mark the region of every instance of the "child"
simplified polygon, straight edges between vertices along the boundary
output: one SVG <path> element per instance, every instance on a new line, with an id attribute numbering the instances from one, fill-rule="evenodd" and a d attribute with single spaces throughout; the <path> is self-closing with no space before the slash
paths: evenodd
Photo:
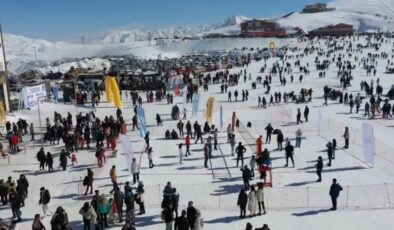
<path id="1" fill-rule="evenodd" d="M 74 164 L 78 163 L 77 160 L 77 158 L 75 154 L 72 154 L 71 158 L 72 166 L 74 166 Z"/>
<path id="2" fill-rule="evenodd" d="M 113 223 L 111 224 L 115 224 L 116 218 L 117 209 L 116 202 L 115 203 L 111 197 L 109 200 L 110 209 L 109 214 L 109 220 Z"/>
<path id="3" fill-rule="evenodd" d="M 183 147 L 182 149 L 183 143 L 181 143 L 178 145 L 179 151 L 179 163 L 182 164 L 183 154 Z"/>

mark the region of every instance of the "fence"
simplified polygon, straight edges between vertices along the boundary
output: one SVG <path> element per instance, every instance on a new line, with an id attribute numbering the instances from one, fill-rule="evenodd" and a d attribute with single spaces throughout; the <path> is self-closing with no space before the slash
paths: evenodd
<path id="1" fill-rule="evenodd" d="M 302 208 L 318 208 L 331 207 L 331 200 L 329 196 L 329 187 L 275 187 L 265 189 L 265 202 L 267 209 L 274 210 L 284 210 Z M 197 207 L 205 208 L 238 210 L 237 203 L 238 194 L 243 185 L 216 183 L 213 184 L 174 185 L 180 195 L 180 204 L 186 205 L 188 201 L 193 201 Z M 381 208 L 394 208 L 394 184 L 378 184 L 376 185 L 343 186 L 343 190 L 340 194 L 338 201 L 338 207 L 343 208 L 358 208 L 362 209 Z M 162 201 L 162 191 L 165 187 L 161 185 L 145 186 L 145 204 L 151 206 L 160 206 Z"/>

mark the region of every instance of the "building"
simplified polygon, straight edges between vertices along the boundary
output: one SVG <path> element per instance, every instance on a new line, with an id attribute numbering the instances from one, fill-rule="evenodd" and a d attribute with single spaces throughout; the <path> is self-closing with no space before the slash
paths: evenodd
<path id="1" fill-rule="evenodd" d="M 279 24 L 271 20 L 262 20 L 255 19 L 241 23 L 241 36 L 246 37 L 285 37 L 286 35 L 286 30 L 282 28 L 281 28 Z"/>
<path id="2" fill-rule="evenodd" d="M 315 4 L 311 4 L 305 5 L 301 13 L 315 13 L 329 11 L 335 10 L 335 8 L 329 8 L 328 9 L 327 4 L 321 3 L 313 3 Z"/>
<path id="3" fill-rule="evenodd" d="M 347 24 L 343 23 L 338 23 L 340 24 L 325 26 L 327 27 L 323 27 L 310 31 L 309 30 L 308 36 L 312 37 L 321 36 L 351 36 L 354 34 L 355 30 L 352 25 Z"/>

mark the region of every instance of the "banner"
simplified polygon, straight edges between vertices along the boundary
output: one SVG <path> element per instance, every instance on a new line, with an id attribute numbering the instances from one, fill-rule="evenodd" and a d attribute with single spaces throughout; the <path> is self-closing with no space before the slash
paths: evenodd
<path id="1" fill-rule="evenodd" d="M 140 137 L 143 138 L 144 138 L 147 131 L 147 129 L 145 115 L 144 109 L 142 107 L 138 107 L 137 110 L 137 116 L 139 120 L 139 125 Z"/>
<path id="2" fill-rule="evenodd" d="M 53 92 L 54 102 L 57 103 L 58 101 L 58 94 L 59 88 L 57 83 L 55 83 L 55 85 L 53 87 Z"/>
<path id="3" fill-rule="evenodd" d="M 223 130 L 223 124 L 224 126 L 223 122 L 224 124 L 223 119 L 223 108 L 224 107 L 220 106 L 220 130 Z"/>
<path id="4" fill-rule="evenodd" d="M 193 98 L 192 111 L 192 116 L 193 118 L 197 117 L 199 108 L 199 103 L 200 95 L 198 94 L 194 94 Z"/>
<path id="5" fill-rule="evenodd" d="M 3 42 L 1 38 L 0 39 L 0 71 L 4 71 L 5 73 L 6 69 L 5 56 L 4 51 L 5 53 L 3 46 Z"/>
<path id="6" fill-rule="evenodd" d="M 371 166 L 372 168 L 374 165 L 375 147 L 374 134 L 374 130 L 372 125 L 368 123 L 364 123 L 362 124 L 363 140 L 363 149 L 365 162 Z"/>
<path id="7" fill-rule="evenodd" d="M 119 88 L 116 80 L 115 77 L 112 77 L 110 78 L 111 82 L 111 90 L 113 94 L 113 97 L 116 109 L 117 108 L 121 108 L 122 104 L 121 101 Z"/>
<path id="8" fill-rule="evenodd" d="M 134 153 L 131 141 L 129 139 L 126 135 L 120 135 L 120 139 L 119 137 L 120 143 L 125 153 L 124 152 L 125 159 L 126 157 L 127 168 L 129 168 L 132 162 L 132 160 L 134 157 Z"/>
<path id="9" fill-rule="evenodd" d="M 215 97 L 209 97 L 207 101 L 206 108 L 207 108 L 206 111 L 206 121 L 210 124 L 212 123 L 213 115 L 214 98 Z"/>
<path id="10" fill-rule="evenodd" d="M 26 87 L 22 89 L 22 94 L 25 108 L 33 108 L 37 106 L 38 105 L 38 101 L 40 98 L 40 101 L 45 101 L 47 97 L 47 92 L 44 84 L 39 85 L 30 87 Z"/>
<path id="11" fill-rule="evenodd" d="M 107 77 L 105 81 L 105 91 L 107 99 L 108 104 L 109 103 L 112 103 L 113 101 L 113 94 L 112 90 L 110 77 Z"/>
<path id="12" fill-rule="evenodd" d="M 0 101 L 0 124 L 6 125 L 5 124 L 7 120 L 6 117 L 6 111 L 4 103 Z"/>

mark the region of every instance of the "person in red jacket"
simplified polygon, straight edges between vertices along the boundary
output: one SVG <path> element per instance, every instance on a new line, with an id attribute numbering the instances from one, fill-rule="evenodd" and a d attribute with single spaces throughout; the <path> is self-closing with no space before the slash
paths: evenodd
<path id="1" fill-rule="evenodd" d="M 263 145 L 263 141 L 262 136 L 261 134 L 257 140 L 256 140 L 257 156 L 260 156 L 262 152 Z"/>
<path id="2" fill-rule="evenodd" d="M 186 156 L 191 155 L 190 150 L 190 137 L 188 134 L 185 139 L 185 143 L 186 147 L 185 157 L 188 157 Z"/>

